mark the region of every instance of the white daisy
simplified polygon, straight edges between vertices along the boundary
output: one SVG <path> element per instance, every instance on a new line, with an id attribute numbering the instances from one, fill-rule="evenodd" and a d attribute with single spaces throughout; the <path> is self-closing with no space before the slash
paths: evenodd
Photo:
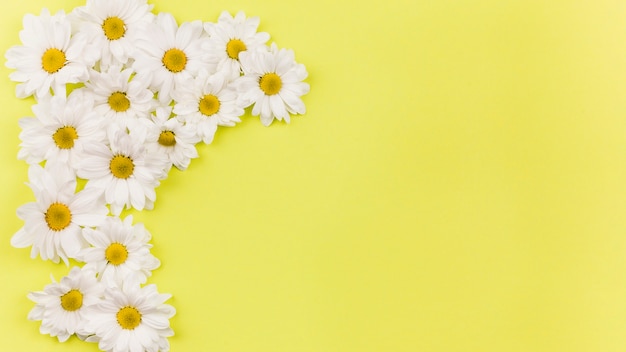
<path id="1" fill-rule="evenodd" d="M 117 123 L 125 129 L 130 121 L 142 117 L 148 117 L 155 106 L 156 102 L 154 98 L 154 93 L 148 88 L 149 82 L 143 81 L 135 76 L 133 69 L 129 68 L 122 70 L 120 66 L 112 66 L 108 71 L 101 73 L 92 70 L 89 81 L 85 83 L 85 88 L 81 89 L 88 96 L 92 97 L 94 104 L 94 110 L 104 117 L 108 121 Z"/>
<path id="2" fill-rule="evenodd" d="M 206 71 L 201 71 L 193 83 L 181 88 L 173 94 L 177 102 L 173 111 L 181 120 L 196 126 L 198 136 L 207 144 L 212 142 L 215 133 L 218 125 L 227 126 L 234 126 L 236 122 L 240 122 L 239 116 L 243 115 L 244 111 L 238 104 L 237 99 L 238 96 L 233 84 L 229 84 L 228 80 L 224 75 L 219 73 L 211 75 Z"/>
<path id="3" fill-rule="evenodd" d="M 171 92 L 187 84 L 202 69 L 212 70 L 214 66 L 210 64 L 208 55 L 201 49 L 208 39 L 204 33 L 202 23 L 198 21 L 182 23 L 179 28 L 173 16 L 168 13 L 159 13 L 154 23 L 144 32 L 144 36 L 137 41 L 138 50 L 136 54 L 136 59 L 133 66 L 137 72 L 138 76 L 151 82 L 151 89 L 158 91 L 159 101 L 164 102 L 171 100 Z"/>
<path id="4" fill-rule="evenodd" d="M 293 50 L 279 49 L 273 43 L 269 51 L 241 52 L 240 59 L 244 73 L 243 77 L 239 79 L 238 88 L 242 105 L 246 107 L 253 104 L 252 115 L 256 116 L 260 115 L 261 120 L 264 125 L 269 126 L 274 119 L 290 122 L 290 114 L 305 114 L 305 106 L 300 97 L 309 92 L 310 86 L 303 81 L 307 76 L 306 68 L 301 64 L 297 64 L 294 59 Z"/>
<path id="5" fill-rule="evenodd" d="M 91 306 L 86 327 L 89 331 L 94 331 L 95 335 L 86 339 L 91 342 L 98 342 L 101 351 L 118 352 L 169 351 L 170 347 L 168 337 L 173 336 L 173 332 L 170 326 L 169 320 L 176 312 L 172 306 L 164 303 L 171 295 L 158 293 L 155 285 L 149 285 L 142 288 L 137 287 L 111 288 L 105 290 L 105 299 L 97 305 Z"/>
<path id="6" fill-rule="evenodd" d="M 99 302 L 104 292 L 104 288 L 96 279 L 93 273 L 87 272 L 75 266 L 67 276 L 63 277 L 59 283 L 55 282 L 47 285 L 43 291 L 32 292 L 28 294 L 28 298 L 36 303 L 35 307 L 29 312 L 28 320 L 41 321 L 40 332 L 58 338 L 59 342 L 64 342 L 72 335 L 76 333 L 82 338 L 93 333 L 84 329 L 86 322 L 86 313 L 87 308 Z"/>
<path id="7" fill-rule="evenodd" d="M 154 16 L 151 12 L 153 5 L 148 5 L 146 0 L 88 0 L 85 6 L 75 8 L 74 13 L 80 21 L 80 28 L 77 35 L 86 37 L 87 41 L 98 49 L 101 68 L 105 69 L 112 65 L 122 65 L 127 64 L 135 49 L 134 40 L 147 24 L 153 22 Z"/>
<path id="8" fill-rule="evenodd" d="M 113 215 L 119 215 L 124 207 L 129 208 L 133 207 L 138 210 L 151 209 L 156 198 L 155 188 L 159 185 L 159 180 L 165 178 L 164 167 L 164 160 L 155 156 L 147 154 L 142 141 L 133 139 L 122 130 L 118 130 L 110 139 L 110 146 L 103 144 L 93 144 L 85 147 L 87 154 L 83 159 L 77 172 L 78 176 L 88 180 L 85 190 L 93 190 L 104 195 L 106 203 L 110 205 Z"/>
<path id="9" fill-rule="evenodd" d="M 220 16 L 217 23 L 205 23 L 204 27 L 210 38 L 207 48 L 212 57 L 212 61 L 217 61 L 217 70 L 222 71 L 230 78 L 235 78 L 240 76 L 241 72 L 241 66 L 239 60 L 239 54 L 244 51 L 249 50 L 253 51 L 260 48 L 263 48 L 270 37 L 268 33 L 264 32 L 256 32 L 261 19 L 257 17 L 246 18 L 245 13 L 241 11 L 237 13 L 234 18 L 225 10 Z"/>
<path id="10" fill-rule="evenodd" d="M 160 266 L 160 261 L 150 253 L 151 244 L 148 243 L 152 237 L 142 224 L 132 225 L 133 217 L 129 215 L 123 221 L 118 217 L 108 217 L 102 225 L 95 229 L 83 228 L 83 235 L 92 247 L 84 249 L 79 253 L 78 258 L 86 263 L 83 269 L 96 271 L 99 280 L 109 287 L 117 286 L 122 288 L 122 282 L 126 285 L 135 285 L 144 284 L 152 271 Z"/>
<path id="11" fill-rule="evenodd" d="M 20 98 L 24 98 L 34 94 L 38 98 L 49 95 L 51 87 L 56 95 L 66 96 L 66 83 L 77 83 L 87 78 L 87 68 L 95 62 L 95 56 L 93 51 L 87 49 L 85 41 L 71 36 L 71 24 L 62 10 L 51 16 L 45 7 L 38 16 L 28 14 L 24 16 L 23 23 L 24 28 L 20 33 L 20 39 L 24 45 L 11 47 L 6 53 L 6 66 L 18 70 L 10 74 L 11 81 L 22 82 L 16 86 L 16 95 Z"/>
<path id="12" fill-rule="evenodd" d="M 19 120 L 19 124 L 22 129 L 20 134 L 21 148 L 18 153 L 18 159 L 25 160 L 30 164 L 38 163 L 42 161 L 64 163 L 76 170 L 84 149 L 84 145 L 94 143 L 103 143 L 105 136 L 103 129 L 103 119 L 93 109 L 93 104 L 91 100 L 81 96 L 74 91 L 67 100 L 63 97 L 56 96 L 52 97 L 48 96 L 41 99 L 37 104 L 32 107 L 35 117 L 27 117 Z"/>
<path id="13" fill-rule="evenodd" d="M 175 118 L 171 118 L 172 107 L 159 107 L 150 119 L 141 119 L 144 127 L 146 146 L 149 153 L 163 155 L 167 158 L 169 166 L 173 165 L 180 170 L 185 170 L 189 165 L 192 158 L 198 158 L 198 153 L 195 146 L 200 140 L 196 133 L 195 126 L 184 124 Z M 168 166 L 165 171 L 170 171 Z M 132 129 L 130 134 L 134 135 Z"/>
<path id="14" fill-rule="evenodd" d="M 108 211 L 97 191 L 85 189 L 75 194 L 76 182 L 73 172 L 59 164 L 43 168 L 37 164 L 29 166 L 29 174 L 30 186 L 34 193 L 36 201 L 23 205 L 17 209 L 17 216 L 25 222 L 24 226 L 11 238 L 11 243 L 14 247 L 21 248 L 32 246 L 30 257 L 34 258 L 39 254 L 43 260 L 51 260 L 57 264 L 61 258 L 68 265 L 68 258 L 75 258 L 77 253 L 88 246 L 81 233 L 81 226 L 98 226 L 104 219 Z"/>

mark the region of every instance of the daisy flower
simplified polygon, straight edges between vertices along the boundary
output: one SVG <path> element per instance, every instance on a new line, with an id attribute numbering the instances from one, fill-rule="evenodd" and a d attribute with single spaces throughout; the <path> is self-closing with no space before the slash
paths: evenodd
<path id="1" fill-rule="evenodd" d="M 112 121 L 118 123 L 121 127 L 126 128 L 129 122 L 140 117 L 148 117 L 154 108 L 156 102 L 154 98 L 154 93 L 148 88 L 149 82 L 143 81 L 134 76 L 134 72 L 132 68 L 127 68 L 122 70 L 120 66 L 112 66 L 106 72 L 100 73 L 95 71 L 91 71 L 90 79 L 81 90 L 86 95 L 91 97 L 94 102 L 94 110 L 104 117 L 108 121 Z"/>
<path id="2" fill-rule="evenodd" d="M 55 337 L 61 342 L 67 341 L 70 336 L 76 333 L 82 338 L 93 333 L 83 330 L 86 322 L 86 313 L 87 308 L 99 302 L 103 293 L 104 289 L 92 273 L 87 272 L 75 266 L 67 276 L 63 277 L 60 282 L 54 282 L 46 286 L 43 291 L 32 292 L 28 294 L 28 298 L 37 304 L 28 314 L 28 319 L 34 321 L 41 321 L 40 332 Z"/>
<path id="3" fill-rule="evenodd" d="M 142 79 L 148 79 L 151 83 L 151 89 L 158 91 L 159 101 L 164 102 L 171 100 L 171 92 L 187 84 L 202 69 L 212 69 L 208 55 L 201 49 L 208 39 L 203 32 L 202 22 L 197 21 L 182 23 L 180 29 L 171 13 L 159 13 L 154 23 L 143 32 L 144 36 L 137 41 L 138 50 L 136 54 L 136 59 L 133 66 Z"/>
<path id="4" fill-rule="evenodd" d="M 217 61 L 217 70 L 225 72 L 229 78 L 234 78 L 239 77 L 241 73 L 241 65 L 239 61 L 239 54 L 244 51 L 248 50 L 252 51 L 263 48 L 270 37 L 268 33 L 264 32 L 256 32 L 261 19 L 257 17 L 246 18 L 245 13 L 241 11 L 237 13 L 234 18 L 225 10 L 220 16 L 217 23 L 205 23 L 204 27 L 210 38 L 207 48 L 213 57 L 213 61 Z"/>
<path id="5" fill-rule="evenodd" d="M 105 69 L 112 65 L 122 65 L 127 64 L 135 49 L 134 40 L 147 24 L 153 21 L 154 16 L 151 12 L 153 5 L 148 5 L 146 0 L 88 0 L 85 6 L 79 7 L 74 10 L 75 17 L 80 21 L 78 35 L 85 36 L 88 42 L 98 49 L 98 56 L 100 60 L 100 67 Z"/>
<path id="6" fill-rule="evenodd" d="M 20 98 L 25 98 L 34 94 L 38 99 L 49 94 L 51 88 L 56 95 L 66 96 L 66 83 L 77 83 L 87 78 L 87 67 L 92 65 L 95 61 L 95 54 L 86 45 L 86 41 L 71 36 L 71 24 L 62 10 L 51 16 L 45 7 L 39 16 L 28 14 L 24 16 L 23 23 L 24 29 L 19 33 L 23 46 L 13 46 L 6 53 L 6 67 L 18 70 L 10 74 L 10 79 L 19 83 L 16 88 L 16 95 Z"/>
<path id="7" fill-rule="evenodd" d="M 90 307 L 86 329 L 96 332 L 94 336 L 87 337 L 87 341 L 98 342 L 99 348 L 103 351 L 128 352 L 159 351 L 169 351 L 170 347 L 167 337 L 173 336 L 173 332 L 170 326 L 169 319 L 176 313 L 173 306 L 163 303 L 171 297 L 171 295 L 158 293 L 155 285 L 148 285 L 142 288 L 138 286 L 120 288 L 110 288 L 105 290 L 105 299 L 98 304 Z"/>
<path id="8" fill-rule="evenodd" d="M 20 134 L 21 148 L 18 153 L 18 159 L 25 160 L 31 165 L 43 161 L 66 164 L 76 170 L 86 144 L 99 143 L 104 141 L 105 135 L 102 129 L 103 121 L 99 114 L 93 110 L 93 104 L 90 99 L 86 99 L 73 92 L 67 100 L 63 97 L 54 96 L 54 97 L 47 96 L 41 99 L 37 104 L 32 107 L 35 117 L 27 117 L 20 119 L 18 123 L 23 130 Z"/>
<path id="9" fill-rule="evenodd" d="M 83 159 L 77 171 L 78 176 L 89 181 L 84 188 L 104 195 L 106 203 L 110 205 L 113 215 L 119 215 L 124 207 L 129 208 L 133 207 L 138 210 L 151 209 L 156 198 L 155 188 L 159 185 L 159 180 L 165 178 L 164 167 L 164 160 L 146 153 L 142 140 L 135 140 L 122 130 L 117 130 L 110 139 L 110 146 L 103 144 L 94 144 L 86 147 L 87 154 Z"/>
<path id="10" fill-rule="evenodd" d="M 83 269 L 97 272 L 98 279 L 108 287 L 117 286 L 121 287 L 123 282 L 128 285 L 135 285 L 144 284 L 152 271 L 160 267 L 160 261 L 150 253 L 151 244 L 148 243 L 152 237 L 142 224 L 132 225 L 133 217 L 129 215 L 123 221 L 118 217 L 108 217 L 101 226 L 95 229 L 83 228 L 83 235 L 92 247 L 82 250 L 78 257 L 86 263 Z"/>
<path id="11" fill-rule="evenodd" d="M 293 50 L 279 49 L 273 43 L 269 51 L 241 52 L 240 59 L 245 75 L 239 80 L 238 89 L 243 106 L 249 106 L 253 104 L 252 115 L 256 116 L 260 115 L 261 122 L 266 126 L 270 125 L 274 119 L 290 122 L 290 114 L 305 114 L 305 106 L 300 97 L 309 92 L 310 86 L 302 81 L 308 76 L 304 65 L 295 63 Z"/>
<path id="12" fill-rule="evenodd" d="M 34 258 L 39 254 L 43 260 L 51 260 L 57 264 L 61 258 L 68 265 L 68 258 L 75 258 L 79 251 L 88 246 L 81 233 L 81 226 L 98 226 L 104 219 L 108 211 L 97 191 L 85 189 L 75 194 L 76 180 L 72 171 L 60 164 L 43 168 L 37 164 L 29 166 L 29 174 L 30 186 L 34 193 L 36 201 L 23 205 L 17 209 L 17 216 L 25 222 L 24 226 L 12 236 L 11 243 L 14 247 L 21 248 L 32 246 L 30 257 Z"/>
<path id="13" fill-rule="evenodd" d="M 174 165 L 180 170 L 186 170 L 189 165 L 192 158 L 198 158 L 198 153 L 195 146 L 200 140 L 196 133 L 196 128 L 191 125 L 186 125 L 175 118 L 171 118 L 172 107 L 159 107 L 150 119 L 142 119 L 145 133 L 146 147 L 149 153 L 164 155 L 168 161 L 168 165 Z M 170 166 L 164 171 L 169 172 Z M 129 133 L 133 136 L 133 130 Z"/>
<path id="14" fill-rule="evenodd" d="M 181 120 L 196 126 L 198 136 L 207 144 L 211 143 L 218 125 L 227 126 L 234 126 L 236 122 L 240 122 L 239 116 L 243 115 L 244 111 L 238 104 L 237 99 L 237 94 L 233 84 L 229 84 L 225 76 L 219 73 L 211 75 L 206 71 L 201 71 L 197 78 L 190 84 L 185 87 L 181 87 L 174 95 L 177 102 L 173 111 Z"/>

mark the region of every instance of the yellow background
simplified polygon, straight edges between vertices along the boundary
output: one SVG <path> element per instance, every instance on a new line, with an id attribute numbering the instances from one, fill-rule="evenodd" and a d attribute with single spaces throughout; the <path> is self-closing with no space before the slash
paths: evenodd
<path id="1" fill-rule="evenodd" d="M 179 312 L 170 322 L 177 335 L 170 339 L 172 351 L 252 352 L 557 351 L 617 352 L 626 350 L 626 4 L 623 0 L 392 0 L 374 3 L 355 1 L 152 0 L 156 11 L 171 11 L 179 21 L 198 20 L 215 21 L 222 9 L 261 17 L 261 26 L 280 47 L 294 48 L 297 60 L 307 65 L 312 90 L 304 99 L 309 112 L 287 124 L 277 123 L 266 129 L 257 118 L 247 115 L 238 127 L 218 131 L 214 144 L 200 147 L 200 156 L 186 172 L 172 172 L 157 190 L 157 209 L 135 215 L 153 234 L 154 253 L 163 263 L 149 281 L 175 296 L 169 301 Z M 38 333 L 39 323 L 25 319 L 33 305 L 25 296 L 29 290 L 42 290 L 52 273 L 59 279 L 69 268 L 29 258 L 29 250 L 11 248 L 8 240 L 23 224 L 15 215 L 16 208 L 35 199 L 27 186 L 27 164 L 16 159 L 20 117 L 30 115 L 31 100 L 17 100 L 7 68 L 0 68 L 1 139 L 0 278 L 3 287 L 0 302 L 0 350 L 15 351 L 96 351 L 98 347 L 73 339 L 64 345 Z M 18 43 L 22 15 L 44 8 L 70 10 L 83 1 L 31 0 L 4 4 L 0 16 L 0 52 Z"/>

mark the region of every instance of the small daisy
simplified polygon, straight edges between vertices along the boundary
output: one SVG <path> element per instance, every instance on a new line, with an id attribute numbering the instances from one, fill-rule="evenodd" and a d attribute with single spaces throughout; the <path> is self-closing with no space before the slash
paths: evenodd
<path id="1" fill-rule="evenodd" d="M 30 164 L 38 163 L 42 161 L 64 163 L 76 170 L 86 144 L 99 143 L 104 142 L 103 120 L 97 112 L 93 111 L 93 102 L 81 96 L 74 91 L 67 100 L 63 97 L 56 96 L 52 97 L 48 96 L 41 99 L 32 109 L 36 117 L 27 117 L 19 120 L 19 124 L 22 129 L 20 134 L 21 148 L 18 153 L 18 159 L 25 160 Z"/>
<path id="2" fill-rule="evenodd" d="M 136 54 L 136 60 L 133 66 L 142 79 L 148 79 L 151 83 L 151 88 L 158 92 L 159 100 L 164 103 L 171 100 L 171 92 L 185 85 L 195 77 L 201 69 L 213 70 L 208 56 L 202 48 L 208 39 L 205 35 L 200 21 L 186 22 L 179 27 L 171 13 L 159 13 L 154 23 L 144 32 L 144 36 L 137 41 L 138 50 Z"/>
<path id="3" fill-rule="evenodd" d="M 192 158 L 198 158 L 198 153 L 195 146 L 200 140 L 197 135 L 195 126 L 184 124 L 175 118 L 170 118 L 172 109 L 171 107 L 161 107 L 156 110 L 156 113 L 151 115 L 151 118 L 142 120 L 145 127 L 146 139 L 146 146 L 149 153 L 164 155 L 169 161 L 168 165 L 174 165 L 180 170 L 186 170 L 189 165 Z M 169 167 L 164 171 L 169 172 Z M 130 134 L 133 135 L 133 130 Z"/>
<path id="4" fill-rule="evenodd" d="M 28 298 L 36 303 L 35 307 L 29 312 L 28 319 L 34 321 L 41 321 L 40 332 L 57 338 L 61 342 L 67 341 L 70 336 L 76 333 L 81 338 L 94 333 L 85 330 L 86 318 L 86 313 L 87 308 L 99 302 L 105 290 L 92 274 L 74 266 L 67 276 L 63 277 L 59 283 L 54 282 L 46 286 L 43 291 L 29 293 Z"/>
<path id="5" fill-rule="evenodd" d="M 122 288 L 122 282 L 126 285 L 135 285 L 144 284 L 152 271 L 160 266 L 160 261 L 150 253 L 151 244 L 148 243 L 152 237 L 142 224 L 132 225 L 133 219 L 129 214 L 123 221 L 117 217 L 108 217 L 102 225 L 95 229 L 83 228 L 83 235 L 92 247 L 82 250 L 78 257 L 86 263 L 84 269 L 96 272 L 99 280 L 109 287 L 117 286 Z"/>
<path id="6" fill-rule="evenodd" d="M 17 209 L 17 216 L 25 222 L 24 226 L 11 238 L 11 243 L 14 247 L 21 248 L 32 246 L 30 257 L 34 258 L 39 254 L 43 260 L 51 260 L 57 264 L 61 258 L 68 265 L 68 258 L 75 258 L 79 251 L 88 246 L 81 233 L 81 226 L 98 226 L 104 219 L 108 211 L 97 191 L 85 189 L 75 194 L 76 182 L 73 172 L 59 164 L 43 168 L 37 164 L 29 166 L 29 174 L 30 186 L 34 193 L 36 201 L 23 205 Z"/>
<path id="7" fill-rule="evenodd" d="M 217 61 L 217 70 L 225 72 L 228 77 L 233 78 L 239 77 L 241 73 L 241 65 L 239 61 L 239 54 L 244 51 L 249 50 L 253 51 L 257 49 L 262 49 L 270 37 L 268 33 L 256 31 L 261 20 L 257 17 L 246 18 L 245 13 L 240 11 L 234 18 L 225 10 L 220 16 L 217 23 L 205 23 L 204 27 L 210 38 L 207 48 L 213 57 L 213 61 Z"/>
<path id="8" fill-rule="evenodd" d="M 86 341 L 97 342 L 102 351 L 128 352 L 159 351 L 165 352 L 170 350 L 170 346 L 167 338 L 173 335 L 169 320 L 176 312 L 172 306 L 164 303 L 171 295 L 158 293 L 155 285 L 148 285 L 142 288 L 138 286 L 120 288 L 110 288 L 105 290 L 105 299 L 97 305 L 91 306 L 86 328 L 95 332 L 95 336 L 90 336 Z"/>
<path id="9" fill-rule="evenodd" d="M 181 120 L 196 126 L 198 136 L 207 144 L 211 143 L 218 125 L 227 126 L 234 126 L 236 122 L 240 122 L 239 116 L 243 115 L 244 111 L 238 104 L 237 99 L 237 93 L 233 86 L 235 84 L 229 84 L 225 76 L 218 73 L 210 76 L 207 71 L 201 71 L 197 78 L 189 85 L 178 90 L 174 95 L 177 102 L 173 111 Z"/>
<path id="10" fill-rule="evenodd" d="M 260 113 L 261 122 L 268 127 L 275 119 L 290 122 L 290 114 L 305 114 L 305 106 L 300 97 L 309 92 L 310 86 L 302 81 L 308 76 L 304 65 L 295 63 L 293 50 L 279 49 L 273 43 L 269 51 L 241 52 L 240 59 L 245 75 L 239 80 L 238 88 L 242 105 L 246 107 L 254 104 L 251 114 L 257 117 Z"/>
<path id="11" fill-rule="evenodd" d="M 119 215 L 125 206 L 128 210 L 132 207 L 138 210 L 151 209 L 156 198 L 155 188 L 159 185 L 159 180 L 167 177 L 163 170 L 165 161 L 160 157 L 147 154 L 142 140 L 134 140 L 122 130 L 118 130 L 110 139 L 110 146 L 103 144 L 94 144 L 86 147 L 86 155 L 83 159 L 77 172 L 77 176 L 88 180 L 85 190 L 93 190 L 104 195 L 106 203 L 110 204 L 112 214 Z"/>
<path id="12" fill-rule="evenodd" d="M 51 16 L 45 7 L 39 16 L 29 15 L 24 16 L 23 24 L 24 28 L 20 33 L 20 39 L 24 45 L 11 47 L 6 53 L 6 67 L 18 70 L 10 74 L 11 80 L 21 83 L 16 86 L 16 94 L 20 99 L 33 95 L 39 98 L 50 94 L 50 88 L 57 95 L 66 96 L 66 83 L 77 83 L 87 78 L 87 68 L 95 63 L 96 57 L 86 45 L 86 41 L 71 36 L 71 24 L 62 10 Z"/>
<path id="13" fill-rule="evenodd" d="M 133 69 L 129 68 L 123 70 L 118 66 L 112 66 L 108 71 L 101 73 L 95 71 L 91 71 L 90 80 L 85 83 L 85 88 L 81 89 L 85 95 L 90 96 L 94 102 L 94 110 L 104 117 L 108 121 L 114 121 L 125 129 L 130 121 L 142 117 L 148 117 L 153 109 L 156 103 L 153 92 L 148 88 L 149 83 L 136 78 Z"/>
<path id="14" fill-rule="evenodd" d="M 86 5 L 75 9 L 74 13 L 80 22 L 78 35 L 85 36 L 88 42 L 99 50 L 100 67 L 105 69 L 112 65 L 122 65 L 127 64 L 135 49 L 134 40 L 147 24 L 153 21 L 154 16 L 151 12 L 153 5 L 148 5 L 145 0 L 88 0 Z"/>

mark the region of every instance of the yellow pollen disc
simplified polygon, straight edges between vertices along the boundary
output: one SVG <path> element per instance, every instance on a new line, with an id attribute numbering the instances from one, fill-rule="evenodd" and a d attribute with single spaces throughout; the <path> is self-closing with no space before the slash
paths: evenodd
<path id="1" fill-rule="evenodd" d="M 130 102 L 126 95 L 126 93 L 120 92 L 115 92 L 111 94 L 111 95 L 108 99 L 108 104 L 110 105 L 111 109 L 117 112 L 124 112 L 130 108 Z"/>
<path id="2" fill-rule="evenodd" d="M 122 244 L 118 243 L 111 243 L 105 251 L 105 257 L 110 264 L 117 265 L 123 264 L 127 260 L 128 256 L 128 251 L 126 247 Z"/>
<path id="3" fill-rule="evenodd" d="M 110 170 L 113 175 L 118 178 L 122 179 L 126 179 L 132 175 L 134 171 L 134 164 L 132 160 L 128 157 L 123 155 L 116 155 L 111 159 L 110 164 Z"/>
<path id="4" fill-rule="evenodd" d="M 199 111 L 206 116 L 210 116 L 218 112 L 220 108 L 221 103 L 217 97 L 211 94 L 207 94 L 200 100 L 199 105 Z"/>
<path id="5" fill-rule="evenodd" d="M 60 297 L 61 303 L 62 308 L 67 311 L 75 311 L 81 308 L 83 304 L 83 295 L 80 291 L 76 289 L 72 289 L 62 296 Z"/>
<path id="6" fill-rule="evenodd" d="M 277 94 L 280 90 L 282 86 L 282 81 L 280 77 L 275 73 L 267 73 L 260 78 L 259 85 L 261 90 L 267 95 L 273 95 Z"/>
<path id="7" fill-rule="evenodd" d="M 232 39 L 227 43 L 226 47 L 226 51 L 229 57 L 232 59 L 238 60 L 239 58 L 239 53 L 242 51 L 246 51 L 247 49 L 246 45 L 241 40 L 237 39 Z"/>
<path id="8" fill-rule="evenodd" d="M 45 220 L 49 228 L 54 231 L 60 231 L 66 228 L 70 224 L 72 215 L 70 210 L 65 204 L 59 203 L 52 203 L 47 210 L 45 214 Z"/>
<path id="9" fill-rule="evenodd" d="M 139 311 L 135 308 L 130 306 L 122 307 L 118 312 L 116 316 L 118 323 L 122 328 L 128 330 L 132 330 L 136 328 L 141 322 L 141 315 Z"/>
<path id="10" fill-rule="evenodd" d="M 185 53 L 181 50 L 173 48 L 166 51 L 162 59 L 163 64 L 170 72 L 177 73 L 182 71 L 185 69 L 187 61 L 187 57 Z"/>
<path id="11" fill-rule="evenodd" d="M 66 56 L 64 52 L 60 50 L 55 48 L 51 48 L 44 53 L 42 57 L 42 66 L 43 70 L 44 70 L 50 74 L 56 73 L 65 65 L 66 61 Z"/>
<path id="12" fill-rule="evenodd" d="M 117 17 L 109 17 L 102 23 L 102 28 L 106 37 L 110 40 L 117 40 L 121 38 L 125 35 L 126 29 L 124 21 Z"/>
<path id="13" fill-rule="evenodd" d="M 158 139 L 158 143 L 162 145 L 167 147 L 171 147 L 175 145 L 176 144 L 175 135 L 172 131 L 162 131 Z"/>
<path id="14" fill-rule="evenodd" d="M 55 143 L 59 149 L 70 149 L 74 147 L 74 142 L 78 137 L 77 132 L 75 128 L 71 126 L 64 126 L 66 127 L 59 128 L 52 136 Z"/>

